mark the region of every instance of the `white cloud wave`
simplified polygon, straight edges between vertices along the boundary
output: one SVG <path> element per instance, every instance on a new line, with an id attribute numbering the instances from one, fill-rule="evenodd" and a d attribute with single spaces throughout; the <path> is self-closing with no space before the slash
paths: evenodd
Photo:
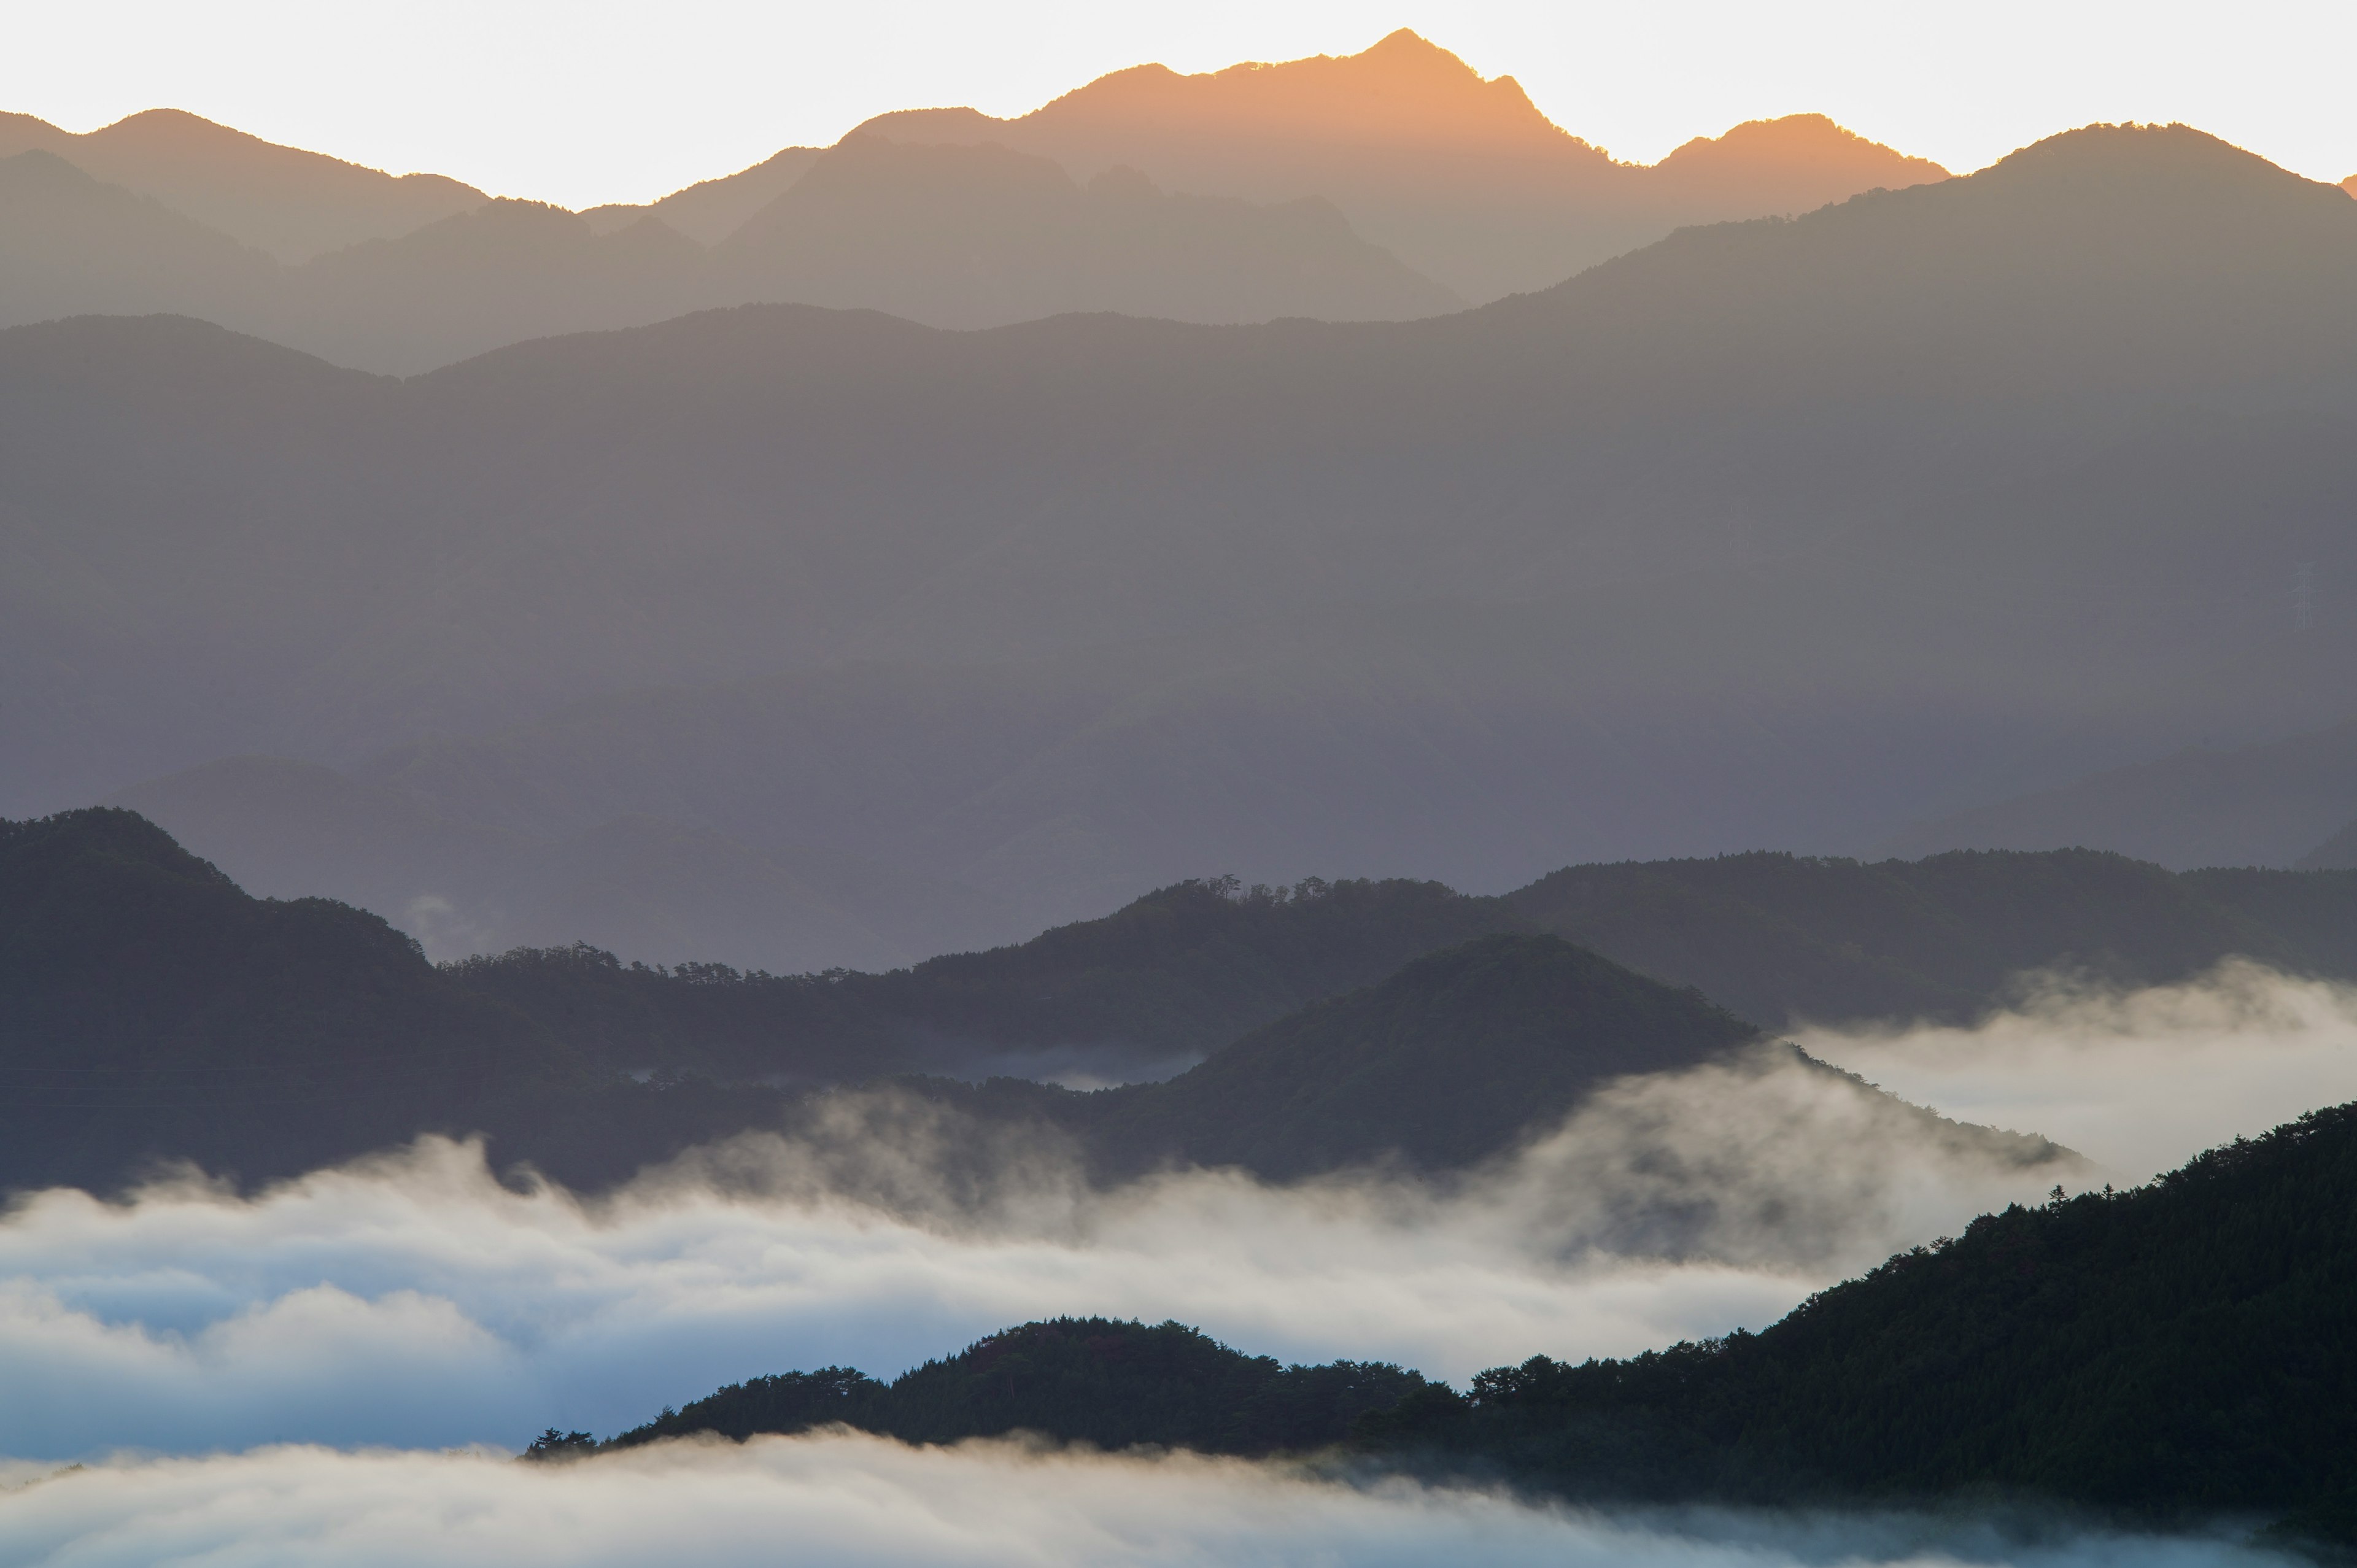
<path id="1" fill-rule="evenodd" d="M 1740 1064 L 1622 1083 L 1523 1155 L 1449 1188 L 1376 1175 L 1274 1188 L 1232 1172 L 1178 1174 L 1109 1193 L 1092 1192 L 1055 1149 L 985 1150 L 986 1179 L 949 1178 L 939 1127 L 888 1103 L 853 1104 L 803 1138 L 750 1137 L 689 1159 L 594 1204 L 551 1187 L 518 1191 L 493 1179 L 477 1147 L 439 1141 L 242 1197 L 194 1179 L 152 1187 L 118 1204 L 64 1190 L 31 1196 L 0 1223 L 0 1453 L 65 1457 L 124 1444 L 182 1452 L 277 1441 L 371 1444 L 521 1443 L 546 1423 L 608 1434 L 749 1374 L 839 1362 L 887 1376 L 1009 1324 L 1059 1313 L 1182 1319 L 1243 1348 L 1294 1359 L 1393 1359 L 1451 1379 L 1532 1354 L 1614 1354 L 1773 1320 L 1807 1292 L 1994 1199 L 2039 1193 L 2052 1177 L 1925 1134 L 1921 1118 L 1772 1051 Z"/>
<path id="2" fill-rule="evenodd" d="M 2230 960 L 2210 974 L 2187 983 L 2125 992 L 2050 976 L 2032 984 L 2023 1004 L 1970 1026 L 1805 1031 L 1794 1037 L 1805 1050 L 1858 1072 L 1905 1098 L 1938 1106 L 1957 1118 L 2040 1133 L 2085 1154 L 2124 1182 L 2141 1182 L 2177 1165 L 2198 1151 L 2285 1122 L 2309 1110 L 2357 1100 L 2357 988 L 2335 983 L 2290 978 L 2245 960 Z"/>
<path id="3" fill-rule="evenodd" d="M 1038 1452 L 1003 1442 L 919 1450 L 855 1434 L 663 1445 L 562 1466 L 528 1466 L 485 1453 L 350 1452 L 281 1446 L 235 1455 L 106 1463 L 0 1492 L 0 1568 L 317 1567 L 436 1568 L 651 1568 L 689 1560 L 708 1568 L 810 1563 L 853 1568 L 1422 1568 L 1448 1563 L 1513 1568 L 1770 1568 L 2000 1563 L 2028 1568 L 2227 1568 L 2276 1562 L 2219 1539 L 2163 1539 L 2050 1530 L 2025 1542 L 1971 1517 L 1774 1515 L 1715 1512 L 1619 1516 L 1522 1506 L 1500 1496 L 1393 1482 L 1353 1487 L 1279 1466 L 1195 1458 Z"/>
<path id="4" fill-rule="evenodd" d="M 1935 1122 L 1770 1050 L 1739 1062 L 1611 1085 L 1558 1133 L 1495 1168 L 1446 1187 L 1370 1174 L 1277 1189 L 1231 1173 L 1190 1173 L 1092 1193 L 1056 1147 L 963 1143 L 904 1107 L 851 1102 L 799 1138 L 751 1137 L 683 1161 L 593 1204 L 557 1189 L 502 1187 L 472 1146 L 436 1142 L 242 1197 L 194 1179 L 156 1185 L 115 1204 L 61 1190 L 22 1198 L 0 1223 L 0 1452 L 60 1459 L 128 1446 L 186 1454 L 272 1443 L 518 1445 L 546 1423 L 607 1434 L 748 1375 L 839 1362 L 887 1376 L 1009 1324 L 1063 1312 L 1188 1321 L 1241 1348 L 1292 1359 L 1390 1359 L 1448 1379 L 1532 1355 L 1611 1355 L 1772 1321 L 1809 1292 L 2002 1203 L 2102 1177 L 2016 1161 L 1996 1142 Z M 1979 1030 L 1806 1043 L 1954 1112 L 2027 1122 L 2062 1137 L 2127 1128 L 2136 1142 L 2096 1145 L 2119 1171 L 2160 1169 L 2220 1139 L 2352 1094 L 2347 994 L 2237 972 L 2215 985 L 2129 998 L 2053 1000 Z"/>

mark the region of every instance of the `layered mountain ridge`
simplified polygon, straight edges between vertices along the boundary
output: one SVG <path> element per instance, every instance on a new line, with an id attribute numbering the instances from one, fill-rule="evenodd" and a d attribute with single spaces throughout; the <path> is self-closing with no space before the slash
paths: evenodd
<path id="1" fill-rule="evenodd" d="M 882 118 L 828 149 L 796 148 L 643 206 L 606 206 L 577 215 L 422 175 L 394 177 L 268 143 L 177 111 L 153 111 L 80 136 L 21 115 L 0 124 L 0 166 L 29 153 L 67 160 L 96 183 L 75 198 L 26 199 L 27 169 L 1 178 L 0 324 L 76 314 L 184 311 L 363 369 L 409 375 L 509 343 L 554 334 L 643 325 L 702 306 L 773 301 L 869 308 L 961 329 L 1101 309 L 1204 322 L 1415 318 L 1545 283 L 1687 222 L 1807 209 L 1877 184 L 1909 183 L 1943 172 L 1864 142 L 1817 116 L 1797 116 L 1687 145 L 1654 171 L 1616 165 L 1547 123 L 1508 80 L 1491 84 L 1414 34 L 1398 34 L 1360 55 L 1182 79 L 1154 66 L 1103 78 L 1019 123 L 938 111 Z M 1443 283 L 1365 226 L 1401 226 L 1450 236 Z M 140 226 L 108 214 L 126 192 L 161 209 Z M 1480 188 L 1485 214 L 1426 211 Z M 1557 177 L 1584 159 L 1611 173 L 1603 184 Z M 1589 237 L 1567 247 L 1550 236 L 1567 224 Z M 257 251 L 228 266 L 207 252 Z M 1513 173 L 1534 156 L 1555 174 Z"/>

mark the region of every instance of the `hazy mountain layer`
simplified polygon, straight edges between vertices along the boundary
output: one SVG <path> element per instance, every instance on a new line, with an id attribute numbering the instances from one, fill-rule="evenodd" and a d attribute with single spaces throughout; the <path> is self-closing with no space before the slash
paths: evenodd
<path id="1" fill-rule="evenodd" d="M 1318 196 L 1338 205 L 1359 232 L 1470 301 L 1542 288 L 1687 224 L 1806 211 L 1875 188 L 1900 188 L 1947 177 L 1943 168 L 1857 137 L 1817 114 L 1743 124 L 1720 138 L 1696 138 L 1653 167 L 1621 163 L 1545 120 L 1510 76 L 1486 81 L 1454 56 L 1403 28 L 1358 55 L 1238 66 L 1191 77 L 1153 64 L 1111 73 L 1016 120 L 997 120 L 969 109 L 909 111 L 876 117 L 861 130 L 909 142 L 996 144 L 1055 158 L 1082 179 L 1125 165 L 1177 189 L 1274 202 Z"/>
<path id="2" fill-rule="evenodd" d="M 811 849 L 751 850 L 713 831 L 646 816 L 621 816 L 554 838 L 441 817 L 405 789 L 353 779 L 315 764 L 240 757 L 123 791 L 105 803 L 137 810 L 260 897 L 332 896 L 381 915 L 413 937 L 437 961 L 523 946 L 565 946 L 579 940 L 641 961 L 694 960 L 789 972 L 833 968 L 891 969 L 939 952 L 991 945 L 1009 935 L 1007 912 L 986 891 L 897 871 L 875 861 Z"/>
<path id="3" fill-rule="evenodd" d="M 148 110 L 88 134 L 70 134 L 29 115 L 0 113 L 0 160 L 30 149 L 56 155 L 102 182 L 153 199 L 172 211 L 289 263 L 370 240 L 393 237 L 479 206 L 487 199 L 483 191 L 431 173 L 394 176 L 322 155 L 271 143 L 178 110 Z M 119 266 L 134 249 L 127 244 L 104 255 Z M 13 211 L 5 229 L 21 220 Z"/>
<path id="4" fill-rule="evenodd" d="M 2175 867 L 2241 865 L 2343 868 L 2357 865 L 2347 829 L 2357 810 L 2357 723 L 2239 749 L 2192 748 L 2156 760 L 2101 773 L 2058 789 L 1983 806 L 1910 829 L 1889 841 L 1888 849 L 1899 854 L 1919 854 L 1953 847 L 2039 849 L 2073 843 L 2116 851 Z"/>
<path id="5" fill-rule="evenodd" d="M 789 146 L 757 165 L 733 174 L 698 182 L 648 204 L 611 204 L 583 209 L 580 215 L 595 232 L 604 235 L 623 229 L 643 217 L 652 217 L 705 247 L 716 246 L 793 184 L 823 156 L 823 148 Z"/>
<path id="6" fill-rule="evenodd" d="M 1303 316 L 1332 319 L 1396 319 L 1440 313 L 1460 302 L 1354 234 L 1332 207 L 1309 199 L 1275 206 L 1166 194 L 1132 171 L 1106 175 L 1082 188 L 1051 162 L 995 148 L 912 147 L 858 136 L 763 182 L 783 191 L 736 223 L 716 254 L 664 222 L 662 207 L 585 217 L 538 203 L 500 199 L 285 267 L 152 200 L 97 181 L 40 149 L 0 160 L 0 325 L 87 314 L 191 313 L 353 367 L 411 375 L 527 338 L 650 324 L 702 306 L 775 300 L 873 308 L 941 327 L 974 328 L 1089 309 L 1218 324 Z M 735 206 L 722 192 L 681 209 L 705 232 Z"/>
<path id="7" fill-rule="evenodd" d="M 2302 632 L 2287 609 L 2294 570 L 2357 571 L 2341 521 L 2357 501 L 2357 205 L 2190 131 L 2113 128 L 2064 135 L 1972 177 L 1864 199 L 1798 220 L 1691 231 L 1541 295 L 1425 323 L 1206 328 L 1092 317 L 966 335 L 805 308 L 749 309 L 521 347 L 395 386 L 179 321 L 82 321 L 0 334 L 8 793 L 18 811 L 68 803 L 213 757 L 257 750 L 371 767 L 446 815 L 552 837 L 632 813 L 662 817 L 772 852 L 798 843 L 988 886 L 1036 928 L 1215 867 L 1286 881 L 1345 867 L 1502 888 L 1567 863 L 1771 843 L 1826 848 L 2205 736 L 2253 739 L 2340 720 L 2357 628 L 2328 615 Z"/>
<path id="8" fill-rule="evenodd" d="M 1261 321 L 1292 315 L 1331 320 L 1402 320 L 1458 308 L 1462 301 L 1355 234 L 1339 210 L 1313 198 L 1267 207 L 1228 198 L 1169 194 L 1133 169 L 1113 168 L 1078 185 L 1053 162 L 993 146 L 908 145 L 855 134 L 823 156 L 791 187 L 718 244 L 706 298 L 721 301 L 781 300 L 884 311 L 933 326 L 976 328 L 1090 310 L 1209 323 Z"/>

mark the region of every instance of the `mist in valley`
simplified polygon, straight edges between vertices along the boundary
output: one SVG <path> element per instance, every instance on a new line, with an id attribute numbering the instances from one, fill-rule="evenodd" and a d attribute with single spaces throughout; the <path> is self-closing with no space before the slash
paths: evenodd
<path id="1" fill-rule="evenodd" d="M 1107 1187 L 1092 1183 L 1070 1151 L 885 1094 L 842 1095 L 794 1136 L 759 1133 L 692 1152 L 595 1199 L 488 1168 L 480 1146 L 434 1140 L 242 1197 L 188 1174 L 105 1202 L 70 1188 L 25 1196 L 0 1226 L 0 1375 L 16 1393 L 0 1417 L 0 1452 L 69 1460 L 123 1447 L 189 1453 L 266 1444 L 517 1445 L 545 1424 L 607 1433 L 752 1374 L 840 1363 L 887 1377 L 1015 1322 L 1063 1314 L 1179 1320 L 1282 1360 L 1390 1359 L 1451 1380 L 1539 1352 L 1576 1360 L 1766 1326 L 1812 1292 L 1996 1208 L 2143 1176 L 2303 1107 L 2357 1096 L 2357 997 L 2239 968 L 2214 983 L 2015 1013 L 1939 1036 L 1943 1120 L 1816 1069 L 1779 1045 L 1685 1071 L 1621 1079 L 1523 1148 L 1451 1178 L 1366 1169 L 1277 1186 L 1232 1171 L 1178 1170 Z M 2095 1146 L 2073 1153 L 1971 1126 L 1996 1105 L 2052 1113 Z M 1850 1065 L 1889 1074 L 1905 1044 L 1852 1051 Z M 2089 1060 L 2089 1036 L 2124 1055 Z"/>

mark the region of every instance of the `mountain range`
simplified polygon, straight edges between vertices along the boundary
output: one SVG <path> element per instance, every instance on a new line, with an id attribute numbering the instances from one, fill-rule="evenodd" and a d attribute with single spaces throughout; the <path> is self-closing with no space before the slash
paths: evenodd
<path id="1" fill-rule="evenodd" d="M 0 326 L 87 313 L 188 313 L 360 368 L 412 375 L 498 346 L 552 334 L 644 325 L 696 307 L 770 300 L 874 309 L 936 326 L 975 328 L 1081 310 L 1219 323 L 1299 316 L 1344 320 L 1412 318 L 1548 283 L 1686 222 L 1806 209 L 1874 186 L 1943 177 L 1944 170 L 1862 140 L 1814 115 L 1747 125 L 1688 145 L 1656 168 L 1620 165 L 1546 123 L 1508 79 L 1487 82 L 1448 53 L 1403 31 L 1362 53 L 1184 79 L 1152 67 L 1103 79 L 1019 122 L 988 123 L 969 113 L 884 116 L 827 149 L 788 147 L 753 167 L 692 186 L 653 203 L 570 212 L 423 175 L 393 177 L 255 138 L 178 111 L 152 111 L 81 136 L 19 114 L 0 124 Z M 1369 221 L 1426 240 L 1452 282 L 1362 231 Z M 1480 188 L 1480 215 L 1450 208 Z"/>
<path id="2" fill-rule="evenodd" d="M 1505 899 L 1469 897 L 1428 882 L 1345 882 L 1278 889 L 1197 882 L 1167 888 L 1106 918 L 883 973 L 759 974 L 706 962 L 652 969 L 577 944 L 436 965 L 379 918 L 325 898 L 256 899 L 132 811 L 107 808 L 0 825 L 0 1042 L 17 1089 L 6 1110 L 0 1184 L 113 1187 L 159 1159 L 184 1158 L 249 1181 L 292 1174 L 428 1133 L 488 1134 L 501 1166 L 526 1162 L 571 1185 L 602 1188 L 700 1143 L 829 1115 L 827 1095 L 866 1085 L 959 1127 L 1045 1140 L 1114 1183 L 1169 1165 L 1236 1165 L 1278 1180 L 1382 1163 L 1442 1172 L 1478 1166 L 1559 1122 L 1612 1079 L 1722 1061 L 1761 1048 L 1762 1026 L 1716 1006 L 1697 982 L 1777 1022 L 1798 1014 L 1837 1023 L 1913 1014 L 1965 1020 L 2003 1001 L 2024 971 L 2063 968 L 2128 984 L 2187 979 L 2235 954 L 2333 979 L 2357 977 L 2357 873 L 2227 872 L 2180 876 L 2099 854 L 1965 854 L 1874 866 L 1760 855 L 1647 866 L 1571 868 Z M 2064 1159 L 2044 1141 L 1937 1123 L 1940 1138 L 1977 1137 L 2003 1159 Z M 1878 1117 L 1931 1117 L 1845 1078 Z"/>
<path id="3" fill-rule="evenodd" d="M 1082 178 L 1126 164 L 1188 190 L 1270 202 L 1319 197 L 1339 206 L 1361 233 L 1473 304 L 1538 289 L 1690 224 L 1810 210 L 1863 191 L 1946 178 L 1948 170 L 1857 136 L 1816 114 L 1743 124 L 1718 138 L 1695 137 L 1653 166 L 1623 163 L 1546 120 L 1511 77 L 1485 80 L 1456 57 L 1403 28 L 1361 53 L 1183 75 L 1155 64 L 1111 73 L 1017 119 L 996 119 L 969 109 L 908 111 L 870 119 L 860 129 L 906 141 L 996 145 L 1055 158 Z"/>
<path id="4" fill-rule="evenodd" d="M 2357 503 L 2357 203 L 2186 128 L 2100 127 L 2056 137 L 1974 176 L 1861 198 L 1794 220 L 1691 229 L 1541 293 L 1421 322 L 1205 328 L 1098 315 L 962 333 L 817 307 L 753 306 L 521 345 L 398 384 L 185 320 L 87 318 L 0 332 L 5 809 L 58 810 L 224 757 L 275 754 L 400 789 L 435 818 L 554 843 L 619 819 L 653 818 L 768 858 L 816 855 L 969 890 L 981 922 L 957 940 L 1005 940 L 1219 869 L 1286 884 L 1339 868 L 1498 891 L 1566 864 L 1757 847 L 1855 853 L 1939 815 L 2183 747 L 2261 741 L 2341 722 L 2357 629 L 2323 597 L 2303 626 L 2292 593 L 2351 571 L 2344 519 Z"/>

